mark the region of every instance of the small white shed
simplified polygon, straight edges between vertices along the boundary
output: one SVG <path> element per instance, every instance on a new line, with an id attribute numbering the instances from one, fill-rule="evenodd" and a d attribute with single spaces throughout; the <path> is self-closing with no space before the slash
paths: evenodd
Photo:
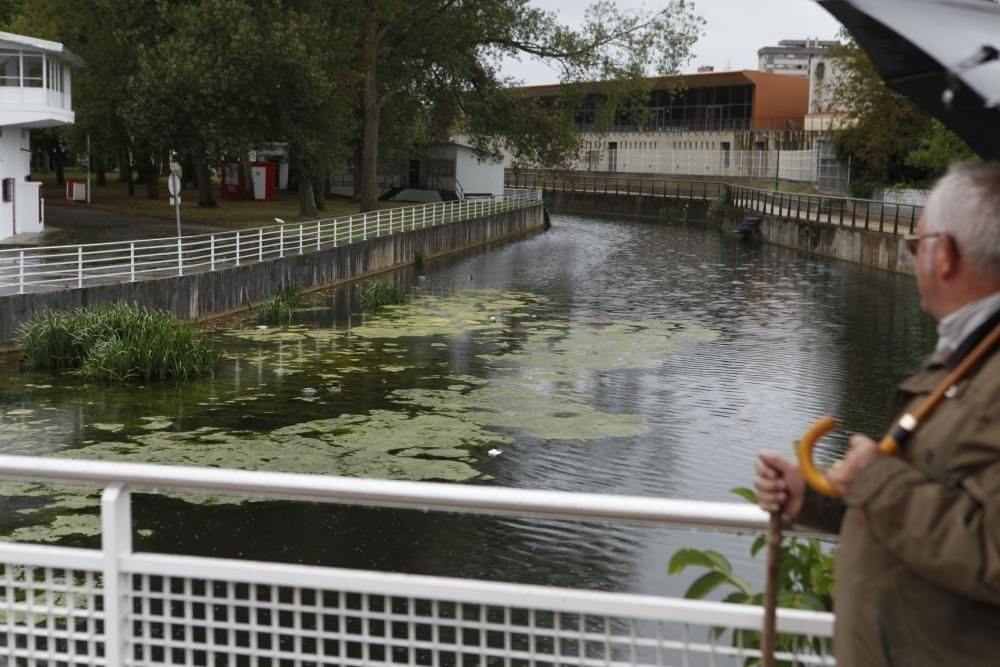
<path id="1" fill-rule="evenodd" d="M 23 233 L 41 232 L 44 226 L 44 208 L 41 201 L 41 183 L 30 182 L 30 129 L 60 126 L 73 123 L 71 84 L 71 70 L 83 67 L 83 61 L 58 43 L 0 31 L 0 185 L 0 239 Z"/>

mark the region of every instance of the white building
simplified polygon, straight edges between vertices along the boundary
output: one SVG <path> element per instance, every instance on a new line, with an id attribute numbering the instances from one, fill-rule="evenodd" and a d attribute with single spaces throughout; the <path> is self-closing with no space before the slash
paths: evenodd
<path id="1" fill-rule="evenodd" d="M 83 67 L 83 61 L 58 43 L 0 31 L 0 181 L 2 188 L 0 199 L 0 239 L 23 233 L 41 232 L 44 225 L 41 183 L 30 181 L 30 129 L 51 127 L 72 124 L 74 119 L 71 102 L 71 70 Z"/>
<path id="2" fill-rule="evenodd" d="M 826 50 L 838 42 L 831 40 L 807 39 L 803 40 L 780 40 L 777 46 L 765 46 L 758 50 L 758 71 L 805 77 L 810 77 L 810 63 L 813 58 L 824 55 Z"/>
<path id="3" fill-rule="evenodd" d="M 479 155 L 472 146 L 459 139 L 431 144 L 425 147 L 404 165 L 379 165 L 378 187 L 380 196 L 397 201 L 432 202 L 469 197 L 489 197 L 502 195 L 504 191 L 504 163 L 500 156 Z M 332 176 L 330 189 L 333 194 L 348 196 L 353 194 L 353 176 L 349 173 Z"/>

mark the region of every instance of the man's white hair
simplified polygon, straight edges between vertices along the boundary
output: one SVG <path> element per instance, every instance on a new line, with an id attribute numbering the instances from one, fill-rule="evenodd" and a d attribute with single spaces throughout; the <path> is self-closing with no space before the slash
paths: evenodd
<path id="1" fill-rule="evenodd" d="M 954 240 L 963 259 L 967 261 L 975 272 L 1000 280 L 1000 162 L 967 162 L 953 165 L 935 185 L 927 200 L 925 207 L 925 232 L 939 232 L 947 234 Z"/>

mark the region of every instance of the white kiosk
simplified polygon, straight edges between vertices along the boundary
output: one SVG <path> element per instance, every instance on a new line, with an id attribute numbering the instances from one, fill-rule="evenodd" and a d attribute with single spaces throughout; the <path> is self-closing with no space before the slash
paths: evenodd
<path id="1" fill-rule="evenodd" d="M 71 70 L 83 67 L 82 60 L 58 43 L 0 31 L 0 239 L 23 233 L 41 232 L 44 226 L 44 209 L 41 199 L 41 183 L 30 182 L 30 129 L 51 127 L 72 124 L 74 119 L 71 103 Z"/>

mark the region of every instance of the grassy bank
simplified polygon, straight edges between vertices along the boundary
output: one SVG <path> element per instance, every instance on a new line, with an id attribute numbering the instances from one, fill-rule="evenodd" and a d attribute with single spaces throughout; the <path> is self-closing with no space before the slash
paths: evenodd
<path id="1" fill-rule="evenodd" d="M 299 215 L 298 193 L 278 190 L 274 201 L 223 201 L 219 196 L 219 184 L 214 182 L 213 186 L 219 206 L 213 208 L 197 207 L 197 190 L 183 190 L 181 198 L 181 217 L 184 222 L 235 229 L 254 228 L 273 224 L 276 217 L 290 222 L 304 220 Z M 108 173 L 108 186 L 99 186 L 91 173 L 91 201 L 90 208 L 130 216 L 141 216 L 174 220 L 175 216 L 174 207 L 170 204 L 165 177 L 161 178 L 160 199 L 147 199 L 145 185 L 136 185 L 134 196 L 128 196 L 126 183 L 117 181 L 117 173 Z M 46 206 L 82 206 L 65 200 L 65 187 L 55 185 L 55 172 L 45 173 L 32 173 L 33 180 L 42 182 Z M 308 219 L 329 218 L 358 213 L 358 205 L 346 197 L 332 197 L 326 200 L 327 209 L 319 211 L 316 216 Z M 86 175 L 81 169 L 66 169 L 65 178 L 85 180 Z M 405 202 L 382 202 L 381 207 L 388 208 L 413 205 Z"/>

